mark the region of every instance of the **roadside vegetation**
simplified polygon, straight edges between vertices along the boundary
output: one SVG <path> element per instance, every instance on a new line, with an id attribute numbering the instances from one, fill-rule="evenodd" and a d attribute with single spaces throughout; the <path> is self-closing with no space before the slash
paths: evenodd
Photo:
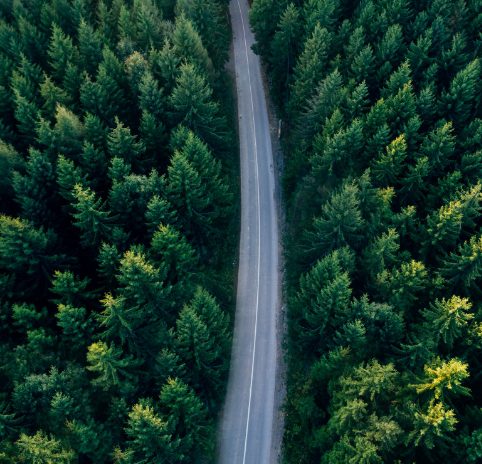
<path id="1" fill-rule="evenodd" d="M 482 214 L 482 96 L 482 3 L 478 0 L 296 0 L 253 0 L 251 17 L 257 40 L 256 49 L 267 66 L 272 93 L 282 118 L 285 165 L 284 183 L 288 214 L 289 378 L 284 448 L 286 463 L 366 464 L 385 463 L 474 463 L 482 461 Z"/>
<path id="2" fill-rule="evenodd" d="M 237 179 L 228 80 L 223 72 L 230 40 L 226 0 L 3 0 L 0 4 L 0 463 L 192 463 L 213 461 L 215 422 L 223 398 L 230 352 L 233 281 L 232 264 L 237 238 Z"/>

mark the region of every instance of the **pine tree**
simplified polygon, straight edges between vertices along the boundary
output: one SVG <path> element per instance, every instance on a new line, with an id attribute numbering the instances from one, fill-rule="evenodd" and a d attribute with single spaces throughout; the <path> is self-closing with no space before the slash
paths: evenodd
<path id="1" fill-rule="evenodd" d="M 188 63 L 195 67 L 196 72 L 202 76 L 206 76 L 210 82 L 214 72 L 213 65 L 208 53 L 203 44 L 201 38 L 195 28 L 191 21 L 182 14 L 176 18 L 175 27 L 172 35 L 173 49 L 174 53 L 181 62 Z"/>
<path id="2" fill-rule="evenodd" d="M 125 429 L 128 439 L 128 452 L 136 462 L 163 462 L 178 461 L 183 459 L 183 455 L 179 452 L 179 443 L 174 440 L 169 430 L 167 421 L 159 416 L 149 404 L 136 403 L 132 408 L 129 414 L 127 427 Z"/>
<path id="3" fill-rule="evenodd" d="M 430 307 L 423 311 L 423 315 L 426 322 L 426 329 L 436 337 L 440 336 L 443 342 L 449 349 L 453 347 L 454 342 L 460 337 L 467 326 L 474 317 L 474 314 L 470 312 L 472 305 L 470 301 L 466 298 L 461 298 L 457 296 L 453 296 L 447 300 L 444 298 L 435 301 Z"/>
<path id="4" fill-rule="evenodd" d="M 220 69 L 228 57 L 228 52 L 227 45 L 229 41 L 228 37 L 229 33 L 223 17 L 225 7 L 222 3 L 216 0 L 179 0 L 176 4 L 176 11 L 178 16 L 185 15 L 185 17 L 191 21 L 200 35 L 203 44 L 206 48 L 211 59 L 212 59 L 215 69 Z"/>
<path id="5" fill-rule="evenodd" d="M 271 45 L 271 54 L 270 61 L 272 65 L 273 78 L 276 83 L 276 88 L 275 93 L 279 98 L 283 98 L 283 94 L 290 84 L 290 79 L 298 51 L 298 41 L 301 31 L 301 20 L 299 12 L 294 4 L 290 3 L 284 11 L 279 20 Z"/>
<path id="6" fill-rule="evenodd" d="M 480 61 L 477 59 L 468 63 L 465 68 L 458 72 L 452 81 L 448 90 L 444 92 L 441 97 L 440 110 L 446 114 L 448 118 L 452 120 L 459 126 L 461 126 L 468 121 L 472 113 L 477 89 L 477 83 L 480 78 L 481 71 L 480 68 Z"/>
<path id="7" fill-rule="evenodd" d="M 167 271 L 167 265 L 163 262 L 158 268 L 149 262 L 143 252 L 131 251 L 126 252 L 120 262 L 119 272 L 117 278 L 120 287 L 119 294 L 125 301 L 131 314 L 131 318 L 135 324 L 141 326 L 145 321 L 150 319 L 154 322 L 158 321 L 162 315 L 166 320 L 167 318 L 171 304 L 168 298 L 170 289 L 165 282 Z"/>
<path id="8" fill-rule="evenodd" d="M 429 159 L 433 173 L 442 172 L 451 163 L 451 159 L 454 153 L 455 147 L 455 137 L 453 133 L 453 125 L 449 122 L 430 132 L 424 139 L 420 148 L 421 154 Z"/>
<path id="9" fill-rule="evenodd" d="M 122 391 L 127 392 L 131 391 L 135 382 L 135 376 L 131 370 L 138 365 L 131 356 L 122 357 L 122 350 L 113 344 L 108 345 L 104 342 L 95 342 L 88 347 L 87 360 L 88 364 L 87 369 L 95 374 L 96 378 L 92 380 L 93 384 L 98 386 L 105 390 L 113 388 L 118 388 Z"/>
<path id="10" fill-rule="evenodd" d="M 150 0 L 137 0 L 133 6 L 133 14 L 135 19 L 136 31 L 136 43 L 140 46 L 142 50 L 146 50 L 160 47 L 163 38 L 162 17 L 162 10 L 159 9 L 158 3 Z"/>
<path id="11" fill-rule="evenodd" d="M 78 31 L 79 55 L 79 59 L 82 69 L 86 70 L 91 75 L 95 75 L 98 66 L 102 59 L 102 51 L 104 40 L 103 36 L 86 21 L 82 18 L 79 24 Z"/>
<path id="12" fill-rule="evenodd" d="M 20 155 L 15 149 L 14 147 L 0 139 L 0 197 L 3 199 L 11 198 L 13 196 L 12 181 L 13 173 L 21 168 L 23 164 L 23 161 Z"/>
<path id="13" fill-rule="evenodd" d="M 90 188 L 84 188 L 78 184 L 74 186 L 73 193 L 74 200 L 72 206 L 74 212 L 72 215 L 74 219 L 73 224 L 80 229 L 81 235 L 81 242 L 84 247 L 97 247 L 104 238 L 108 237 L 112 229 L 112 225 L 113 219 L 108 211 L 105 211 L 103 203 Z"/>
<path id="14" fill-rule="evenodd" d="M 342 92 L 343 79 L 337 68 L 320 82 L 313 97 L 308 101 L 307 110 L 299 117 L 299 126 L 297 129 L 297 138 L 301 140 L 311 140 L 319 130 L 325 119 L 331 115 L 340 102 L 342 97 Z"/>
<path id="15" fill-rule="evenodd" d="M 139 98 L 140 108 L 160 120 L 164 117 L 165 105 L 165 100 L 162 89 L 160 88 L 158 83 L 154 77 L 150 72 L 146 72 L 143 76 L 139 88 Z"/>
<path id="16" fill-rule="evenodd" d="M 318 255 L 323 254 L 332 250 L 346 245 L 355 246 L 359 244 L 362 237 L 362 231 L 364 223 L 360 210 L 360 201 L 358 197 L 359 192 L 356 185 L 346 183 L 338 193 L 334 193 L 329 200 L 323 205 L 321 215 L 317 217 L 313 220 L 313 231 L 307 233 L 308 249 Z"/>
<path id="17" fill-rule="evenodd" d="M 311 161 L 313 176 L 318 180 L 337 180 L 343 178 L 358 162 L 358 158 L 364 146 L 363 130 L 363 126 L 360 120 L 356 119 L 346 128 L 341 129 L 332 136 L 325 140 L 315 139 L 314 146 L 314 153 Z"/>
<path id="18" fill-rule="evenodd" d="M 176 85 L 168 100 L 171 109 L 174 122 L 182 124 L 195 132 L 199 136 L 214 147 L 219 147 L 225 141 L 226 133 L 225 120 L 220 114 L 219 106 L 217 102 L 213 100 L 213 95 L 212 90 L 202 75 L 196 69 L 192 64 L 181 64 L 179 75 L 176 80 Z"/>
<path id="19" fill-rule="evenodd" d="M 265 58 L 267 57 L 269 53 L 271 40 L 274 35 L 279 18 L 282 12 L 289 2 L 286 0 L 254 0 L 250 12 L 250 22 L 256 37 L 255 52 Z"/>
<path id="20" fill-rule="evenodd" d="M 205 240 L 209 233 L 211 228 L 213 212 L 213 206 L 211 202 L 211 196 L 206 187 L 202 182 L 200 174 L 186 158 L 182 153 L 176 152 L 171 160 L 168 172 L 166 191 L 169 202 L 173 205 L 181 218 L 183 229 L 187 236 L 197 240 L 195 241 Z"/>
<path id="21" fill-rule="evenodd" d="M 19 452 L 19 458 L 24 462 L 30 464 L 49 463 L 69 464 L 75 462 L 75 457 L 74 452 L 63 444 L 58 440 L 52 437 L 47 436 L 44 432 L 39 431 L 32 435 L 27 435 L 22 433 L 20 437 L 15 444 Z"/>
<path id="22" fill-rule="evenodd" d="M 467 241 L 458 247 L 457 252 L 452 252 L 443 260 L 443 264 L 440 270 L 441 274 L 446 280 L 450 288 L 458 288 L 466 292 L 472 287 L 477 288 L 477 281 L 480 277 L 482 273 L 482 237 L 473 236 Z"/>
<path id="23" fill-rule="evenodd" d="M 14 275 L 23 276 L 26 291 L 29 285 L 35 287 L 45 283 L 45 279 L 49 278 L 53 263 L 60 264 L 60 262 L 55 263 L 60 257 L 53 255 L 56 236 L 51 232 L 35 228 L 28 221 L 0 215 L 0 268 Z"/>
<path id="24" fill-rule="evenodd" d="M 476 223 L 476 219 L 480 214 L 482 210 L 481 205 L 482 200 L 481 185 L 479 184 L 466 192 L 460 192 L 454 200 L 449 202 L 433 212 L 427 219 L 427 238 L 424 245 L 432 249 L 446 251 L 454 246 L 463 232 L 473 229 Z"/>
<path id="25" fill-rule="evenodd" d="M 197 391 L 203 392 L 203 396 L 210 398 L 216 397 L 220 390 L 221 384 L 221 376 L 220 367 L 224 365 L 224 359 L 221 347 L 216 344 L 216 340 L 211 335 L 210 329 L 192 307 L 185 306 L 180 313 L 176 323 L 176 349 L 186 366 L 191 383 Z M 205 386 L 209 386 L 206 390 Z"/>
<path id="26" fill-rule="evenodd" d="M 116 119 L 116 127 L 108 134 L 108 149 L 109 153 L 112 158 L 117 157 L 131 164 L 138 163 L 143 154 L 144 148 L 141 143 L 137 142 L 135 136 L 133 136 L 129 128 L 124 126 L 120 120 Z"/>
<path id="27" fill-rule="evenodd" d="M 331 31 L 334 29 L 340 12 L 340 4 L 339 0 L 309 0 L 305 3 L 304 7 L 306 19 L 306 29 L 307 33 L 311 33 L 318 24 L 322 27 L 324 27 Z"/>
<path id="28" fill-rule="evenodd" d="M 173 441 L 179 444 L 178 452 L 182 457 L 182 462 L 194 462 L 201 452 L 203 456 L 212 455 L 213 450 L 212 439 L 212 430 L 207 411 L 201 401 L 196 395 L 194 391 L 180 379 L 168 379 L 167 383 L 162 388 L 160 394 L 160 407 L 164 415 L 167 419 L 168 429 L 172 433 Z"/>
<path id="29" fill-rule="evenodd" d="M 414 385 L 416 390 L 419 394 L 426 391 L 430 392 L 435 400 L 445 401 L 452 396 L 462 395 L 466 396 L 470 395 L 470 389 L 462 385 L 462 382 L 469 377 L 468 366 L 467 364 L 455 358 L 452 358 L 448 361 L 435 360 L 431 367 L 429 364 L 424 367 L 424 377 L 421 383 Z"/>
<path id="30" fill-rule="evenodd" d="M 79 359 L 84 355 L 86 349 L 87 341 L 91 339 L 95 325 L 88 315 L 87 310 L 83 307 L 77 307 L 63 304 L 59 304 L 56 315 L 58 325 L 62 332 L 62 340 L 65 347 L 68 347 L 72 354 Z"/>
<path id="31" fill-rule="evenodd" d="M 66 72 L 68 63 L 74 63 L 78 60 L 77 51 L 71 38 L 63 32 L 63 31 L 58 25 L 53 24 L 50 43 L 48 51 L 49 61 L 53 75 L 60 83 Z"/>
<path id="32" fill-rule="evenodd" d="M 66 158 L 60 154 L 57 163 L 57 183 L 59 187 L 59 194 L 70 203 L 74 200 L 74 189 L 75 185 L 79 185 L 85 188 L 89 186 L 85 175 L 79 167 L 75 166 L 74 162 Z"/>
<path id="33" fill-rule="evenodd" d="M 197 257 L 195 251 L 183 235 L 171 226 L 161 224 L 153 235 L 151 243 L 150 253 L 155 261 L 162 263 L 168 269 L 167 276 L 168 281 L 179 287 L 180 296 L 187 294 L 191 284 L 191 280 L 195 271 L 197 262 Z"/>
<path id="34" fill-rule="evenodd" d="M 375 179 L 378 185 L 383 186 L 395 185 L 399 183 L 399 178 L 403 169 L 405 159 L 407 155 L 407 145 L 404 133 L 391 142 L 386 148 L 386 153 L 381 154 L 378 159 L 374 160 L 372 167 L 373 178 Z"/>
<path id="35" fill-rule="evenodd" d="M 381 293 L 393 306 L 406 311 L 416 302 L 426 289 L 428 284 L 428 273 L 425 265 L 419 261 L 412 260 L 401 264 L 399 268 L 382 271 L 377 278 L 377 284 Z"/>
<path id="36" fill-rule="evenodd" d="M 306 102 L 312 97 L 315 87 L 322 77 L 330 54 L 330 48 L 333 38 L 326 28 L 322 28 L 317 24 L 314 29 L 312 35 L 306 40 L 303 50 L 298 59 L 293 72 L 294 76 L 291 86 L 291 92 L 289 106 L 289 114 L 295 114 L 302 109 Z"/>

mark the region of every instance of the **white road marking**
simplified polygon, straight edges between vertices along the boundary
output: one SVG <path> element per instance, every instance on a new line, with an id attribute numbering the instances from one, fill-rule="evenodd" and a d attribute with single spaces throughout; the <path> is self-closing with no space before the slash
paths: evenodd
<path id="1" fill-rule="evenodd" d="M 252 362 L 247 416 L 246 425 L 246 429 L 242 464 L 245 464 L 246 460 L 246 456 L 248 436 L 250 415 L 255 360 L 256 350 L 257 328 L 258 319 L 259 299 L 260 273 L 260 248 L 261 236 L 260 225 L 260 196 L 257 147 L 256 128 L 254 112 L 254 105 L 251 81 L 251 74 L 249 64 L 249 60 L 245 25 L 241 6 L 239 0 L 237 2 L 240 13 L 243 31 L 247 67 L 252 113 L 252 118 L 254 139 L 255 173 L 257 192 L 258 240 L 257 278 L 256 302 L 255 317 L 255 321 Z"/>

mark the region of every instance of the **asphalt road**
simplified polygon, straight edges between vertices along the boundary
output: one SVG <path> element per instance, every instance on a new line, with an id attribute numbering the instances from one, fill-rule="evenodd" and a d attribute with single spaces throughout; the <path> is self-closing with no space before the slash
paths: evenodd
<path id="1" fill-rule="evenodd" d="M 275 191 L 275 178 L 266 99 L 263 85 L 259 58 L 251 50 L 254 38 L 248 23 L 248 0 L 231 0 L 230 9 L 234 38 L 234 59 L 237 89 L 239 125 L 241 172 L 241 229 L 236 312 L 230 374 L 225 405 L 221 422 L 219 450 L 219 463 L 224 464 L 268 464 L 276 462 L 273 450 L 274 419 L 276 414 L 275 389 L 278 354 L 277 325 L 280 303 L 279 247 L 278 214 Z"/>

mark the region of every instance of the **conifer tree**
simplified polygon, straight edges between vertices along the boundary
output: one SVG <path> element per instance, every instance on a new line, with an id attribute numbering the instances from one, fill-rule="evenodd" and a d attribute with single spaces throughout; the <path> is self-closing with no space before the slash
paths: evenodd
<path id="1" fill-rule="evenodd" d="M 220 146 L 224 142 L 225 132 L 225 121 L 219 112 L 219 105 L 212 97 L 212 90 L 204 78 L 196 69 L 192 64 L 183 64 L 180 68 L 179 75 L 176 80 L 176 85 L 168 100 L 172 113 L 175 122 L 183 124 L 207 142 L 216 147 Z"/>
<path id="2" fill-rule="evenodd" d="M 74 211 L 72 215 L 74 219 L 74 225 L 81 230 L 81 241 L 84 247 L 98 246 L 102 239 L 109 236 L 109 234 L 112 229 L 112 218 L 108 211 L 104 211 L 104 206 L 101 199 L 97 197 L 95 193 L 89 187 L 85 188 L 76 183 L 73 190 L 73 198 L 72 207 Z"/>
<path id="3" fill-rule="evenodd" d="M 203 455 L 211 455 L 213 450 L 210 434 L 211 432 L 211 426 L 207 411 L 201 401 L 196 395 L 194 391 L 180 379 L 168 379 L 167 383 L 162 388 L 159 396 L 160 402 L 160 407 L 167 419 L 168 429 L 172 433 L 173 441 L 179 444 L 178 452 L 182 457 L 182 462 L 191 462 L 195 461 L 201 450 Z"/>
<path id="4" fill-rule="evenodd" d="M 128 437 L 128 453 L 136 462 L 168 462 L 174 460 L 183 460 L 183 455 L 178 451 L 179 443 L 172 439 L 172 435 L 169 431 L 167 421 L 159 416 L 149 404 L 143 404 L 139 403 L 134 405 L 129 413 L 128 422 L 125 431 Z"/>

